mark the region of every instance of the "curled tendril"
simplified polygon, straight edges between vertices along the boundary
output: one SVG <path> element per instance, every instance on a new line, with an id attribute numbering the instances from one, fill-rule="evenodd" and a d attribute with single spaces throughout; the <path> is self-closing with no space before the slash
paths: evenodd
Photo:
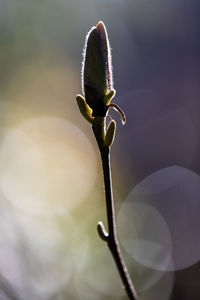
<path id="1" fill-rule="evenodd" d="M 120 115 L 122 122 L 123 126 L 126 122 L 126 118 L 125 114 L 117 104 L 113 103 L 112 103 L 107 106 L 108 110 L 110 107 L 113 107 Z"/>

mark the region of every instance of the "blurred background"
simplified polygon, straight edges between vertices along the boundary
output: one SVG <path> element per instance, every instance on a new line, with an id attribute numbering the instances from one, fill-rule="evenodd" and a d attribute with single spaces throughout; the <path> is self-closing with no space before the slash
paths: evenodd
<path id="1" fill-rule="evenodd" d="M 127 264 L 141 300 L 198 300 L 200 296 L 200 238 L 200 162 L 199 158 L 200 146 L 199 130 L 200 92 L 200 41 L 199 1 L 195 0 L 56 0 L 16 0 L 1 0 L 0 5 L 0 298 L 4 300 L 60 300 L 71 299 L 92 300 L 127 299 L 109 251 L 97 235 L 96 224 L 101 220 L 106 224 L 105 206 L 102 175 L 98 151 L 88 123 L 82 118 L 76 106 L 75 95 L 81 92 L 81 71 L 82 53 L 86 32 L 100 20 L 105 21 L 112 49 L 114 86 L 117 92 L 115 101 L 125 112 L 128 121 L 123 127 L 116 112 L 108 112 L 118 122 L 116 138 L 112 150 L 112 163 L 114 194 L 120 243 Z"/>

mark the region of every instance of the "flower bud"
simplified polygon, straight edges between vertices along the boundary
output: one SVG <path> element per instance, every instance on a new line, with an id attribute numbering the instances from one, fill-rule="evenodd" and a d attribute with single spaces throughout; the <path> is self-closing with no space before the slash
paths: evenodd
<path id="1" fill-rule="evenodd" d="M 92 115 L 94 116 L 105 117 L 107 109 L 105 98 L 107 94 L 109 94 L 112 89 L 112 72 L 111 61 L 110 48 L 106 30 L 105 26 L 103 22 L 99 22 L 96 27 L 93 27 L 87 35 L 84 54 L 82 76 L 83 74 L 82 83 L 83 87 L 83 91 L 85 98 L 86 102 L 92 110 Z M 114 92 L 109 95 L 114 95 Z"/>

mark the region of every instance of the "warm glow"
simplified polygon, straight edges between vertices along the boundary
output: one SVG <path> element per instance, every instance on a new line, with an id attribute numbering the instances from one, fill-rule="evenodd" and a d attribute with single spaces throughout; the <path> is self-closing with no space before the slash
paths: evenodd
<path id="1" fill-rule="evenodd" d="M 95 160 L 96 158 L 91 145 L 89 141 L 81 131 L 71 123 L 61 119 L 50 117 L 40 117 L 28 121 L 13 129 L 6 135 L 2 141 L 0 151 L 0 185 L 3 192 L 8 199 L 16 206 L 22 210 L 32 214 L 62 214 L 70 211 L 83 201 L 93 186 L 96 177 Z"/>

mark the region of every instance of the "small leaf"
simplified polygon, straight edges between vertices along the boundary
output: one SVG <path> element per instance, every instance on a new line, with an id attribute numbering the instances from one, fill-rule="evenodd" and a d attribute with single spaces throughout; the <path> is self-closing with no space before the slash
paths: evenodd
<path id="1" fill-rule="evenodd" d="M 106 134 L 104 142 L 105 146 L 110 147 L 112 144 L 114 140 L 116 128 L 116 123 L 113 119 L 109 124 Z"/>
<path id="2" fill-rule="evenodd" d="M 92 116 L 92 111 L 88 105 L 85 100 L 81 95 L 77 95 L 76 98 L 77 104 L 81 113 L 86 120 L 91 123 L 93 122 L 94 118 Z"/>
<path id="3" fill-rule="evenodd" d="M 115 95 L 116 93 L 115 89 L 113 89 L 107 93 L 104 97 L 104 104 L 107 106 Z"/>

